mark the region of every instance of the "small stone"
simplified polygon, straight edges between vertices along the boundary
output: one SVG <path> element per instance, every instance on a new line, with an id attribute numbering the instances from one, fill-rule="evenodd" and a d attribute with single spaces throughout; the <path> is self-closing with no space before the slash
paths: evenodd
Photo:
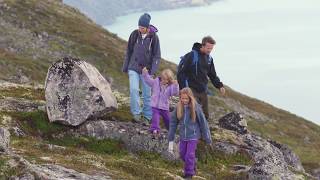
<path id="1" fill-rule="evenodd" d="M 10 138 L 10 132 L 5 128 L 0 127 L 0 152 L 7 152 L 9 148 Z"/>

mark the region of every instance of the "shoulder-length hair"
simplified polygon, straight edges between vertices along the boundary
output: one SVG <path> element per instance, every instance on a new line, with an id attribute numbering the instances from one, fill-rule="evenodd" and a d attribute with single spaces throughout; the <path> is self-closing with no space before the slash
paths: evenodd
<path id="1" fill-rule="evenodd" d="M 184 110 L 184 106 L 181 100 L 181 95 L 184 94 L 188 96 L 189 98 L 189 105 L 191 117 L 192 121 L 195 122 L 196 120 L 196 101 L 191 89 L 189 88 L 183 88 L 179 93 L 180 99 L 177 105 L 177 116 L 178 120 L 181 120 L 183 118 Z"/>

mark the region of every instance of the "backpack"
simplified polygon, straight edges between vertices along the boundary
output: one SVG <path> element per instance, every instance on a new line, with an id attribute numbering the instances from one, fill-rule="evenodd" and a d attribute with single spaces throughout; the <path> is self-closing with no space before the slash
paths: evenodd
<path id="1" fill-rule="evenodd" d="M 180 57 L 180 61 L 177 67 L 177 80 L 179 84 L 180 88 L 181 89 L 185 87 L 189 87 L 188 79 L 187 76 L 183 70 L 185 66 L 186 57 L 185 59 L 185 57 L 186 55 Z M 192 66 L 195 66 L 194 70 L 196 75 L 198 75 L 198 67 L 199 55 L 197 51 L 195 50 L 190 51 L 193 53 L 192 64 Z M 209 54 L 208 60 L 208 64 L 209 64 L 213 63 L 213 59 Z"/>

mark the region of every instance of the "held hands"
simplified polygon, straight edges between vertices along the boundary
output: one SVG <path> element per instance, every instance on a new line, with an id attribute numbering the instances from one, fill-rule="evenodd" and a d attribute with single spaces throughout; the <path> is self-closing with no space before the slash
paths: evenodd
<path id="1" fill-rule="evenodd" d="M 148 70 L 145 66 L 142 70 L 143 73 L 148 73 Z"/>
<path id="2" fill-rule="evenodd" d="M 174 154 L 173 149 L 173 143 L 175 142 L 171 141 L 170 140 L 168 148 L 168 152 L 171 154 Z"/>

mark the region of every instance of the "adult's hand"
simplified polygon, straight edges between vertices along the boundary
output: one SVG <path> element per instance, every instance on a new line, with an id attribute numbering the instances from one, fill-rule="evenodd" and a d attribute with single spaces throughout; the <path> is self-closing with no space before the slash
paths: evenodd
<path id="1" fill-rule="evenodd" d="M 148 73 L 148 70 L 145 66 L 142 70 L 143 73 Z"/>
<path id="2" fill-rule="evenodd" d="M 225 96 L 226 91 L 224 87 L 221 87 L 219 90 L 222 96 Z"/>

